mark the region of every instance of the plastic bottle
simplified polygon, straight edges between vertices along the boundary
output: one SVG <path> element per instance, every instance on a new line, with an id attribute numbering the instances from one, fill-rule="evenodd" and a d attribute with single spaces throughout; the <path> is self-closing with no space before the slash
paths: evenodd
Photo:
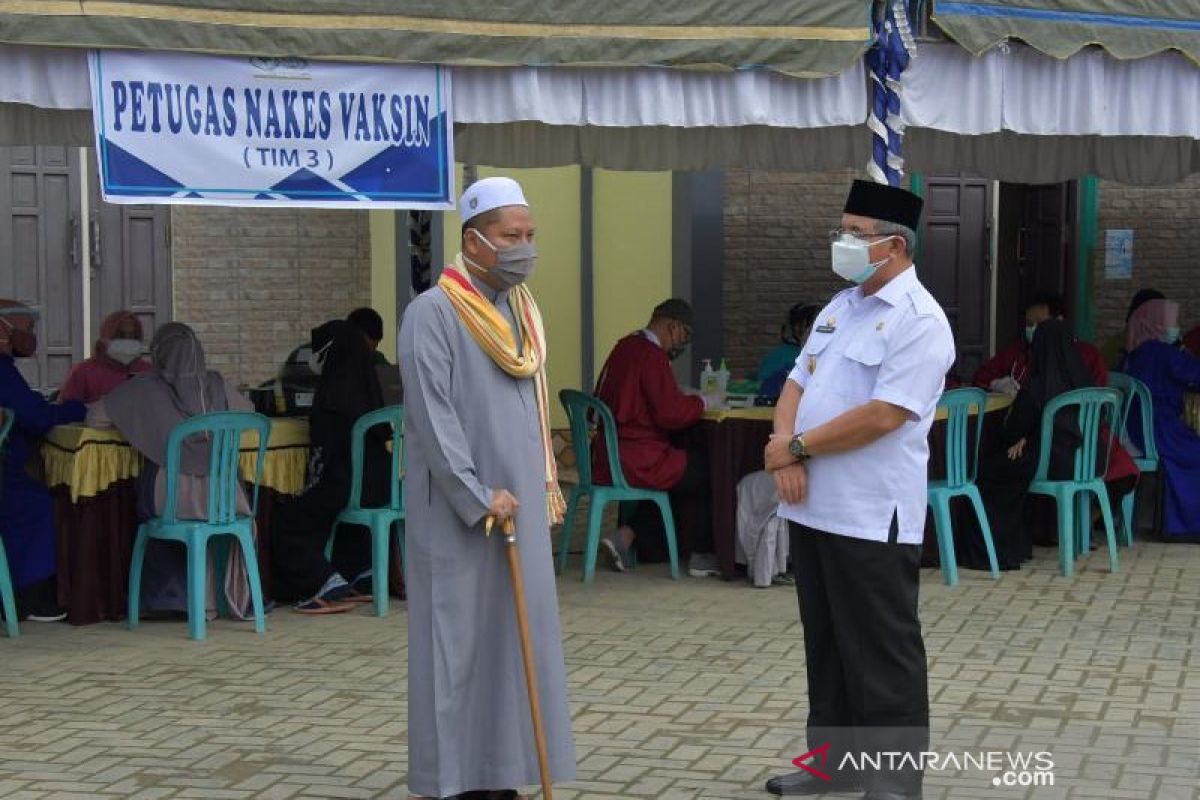
<path id="1" fill-rule="evenodd" d="M 728 395 L 728 386 L 730 379 L 730 372 L 727 367 L 725 359 L 721 358 L 720 367 L 716 372 L 717 390 L 720 402 L 723 406 L 726 403 Z"/>
<path id="2" fill-rule="evenodd" d="M 703 369 L 700 376 L 700 388 L 701 394 L 706 400 L 706 402 L 712 403 L 716 401 L 718 392 L 718 384 L 717 375 L 712 366 L 711 359 L 703 359 Z"/>

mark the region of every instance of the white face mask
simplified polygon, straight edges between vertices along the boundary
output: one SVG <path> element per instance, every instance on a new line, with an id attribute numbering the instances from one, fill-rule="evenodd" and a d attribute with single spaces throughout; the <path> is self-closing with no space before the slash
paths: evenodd
<path id="1" fill-rule="evenodd" d="M 860 285 L 872 276 L 878 268 L 891 259 L 891 255 L 877 262 L 869 262 L 869 246 L 897 237 L 891 235 L 874 243 L 869 243 L 847 233 L 843 233 L 840 238 L 831 245 L 832 268 L 835 273 L 844 279 Z"/>
<path id="2" fill-rule="evenodd" d="M 115 361 L 123 365 L 129 365 L 139 358 L 143 351 L 142 344 L 139 340 L 131 339 L 112 339 L 105 348 L 105 354 Z"/>
<path id="3" fill-rule="evenodd" d="M 329 350 L 333 343 L 332 340 L 319 350 L 310 352 L 307 362 L 310 369 L 315 375 L 320 376 L 322 372 L 324 363 Z"/>

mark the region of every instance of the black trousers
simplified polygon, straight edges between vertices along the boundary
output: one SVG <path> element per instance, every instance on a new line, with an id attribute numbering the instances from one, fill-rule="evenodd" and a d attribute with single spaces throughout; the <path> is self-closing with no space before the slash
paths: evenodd
<path id="1" fill-rule="evenodd" d="M 846 754 L 902 752 L 918 754 L 928 750 L 929 709 L 926 655 L 918 614 L 920 546 L 895 543 L 896 523 L 893 519 L 892 542 L 879 542 L 836 535 L 789 523 L 792 559 L 805 641 L 809 703 L 807 734 L 810 751 L 831 744 L 826 765 L 834 775 Z M 909 767 L 900 769 L 863 769 L 861 776 L 869 789 L 907 793 L 919 792 L 922 773 Z"/>
<path id="2" fill-rule="evenodd" d="M 709 465 L 704 452 L 688 451 L 685 471 L 680 479 L 669 491 L 681 555 L 713 552 L 712 515 L 712 489 Z M 659 508 L 654 502 L 641 502 L 632 505 L 632 509 L 620 513 L 620 524 L 627 525 L 636 533 L 635 546 L 639 561 L 657 563 L 668 560 L 665 533 Z"/>
<path id="3" fill-rule="evenodd" d="M 324 549 L 338 513 L 345 507 L 350 487 L 344 481 L 322 480 L 298 497 L 284 503 L 277 509 L 272 531 L 271 550 L 272 566 L 276 599 L 285 602 L 307 599 L 316 593 L 336 571 L 349 581 L 372 566 L 370 531 L 366 527 L 346 525 L 339 529 L 332 553 L 332 562 L 324 557 Z"/>

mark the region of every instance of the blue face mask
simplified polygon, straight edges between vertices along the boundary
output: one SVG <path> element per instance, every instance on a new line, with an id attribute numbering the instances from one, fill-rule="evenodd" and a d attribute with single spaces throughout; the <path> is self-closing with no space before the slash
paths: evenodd
<path id="1" fill-rule="evenodd" d="M 1180 337 L 1180 328 L 1177 326 L 1170 326 L 1165 329 L 1161 340 L 1166 343 L 1172 344 L 1178 341 Z"/>
<path id="2" fill-rule="evenodd" d="M 1036 329 L 1037 325 L 1027 325 L 1024 330 L 1025 340 L 1030 343 L 1032 342 Z"/>

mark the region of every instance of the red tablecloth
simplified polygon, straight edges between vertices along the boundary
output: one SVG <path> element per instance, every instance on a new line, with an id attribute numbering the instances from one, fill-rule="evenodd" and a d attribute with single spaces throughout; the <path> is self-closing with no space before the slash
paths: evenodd
<path id="1" fill-rule="evenodd" d="M 60 486 L 52 490 L 55 506 L 58 548 L 58 602 L 67 611 L 69 624 L 83 625 L 124 619 L 126 615 L 128 578 L 133 544 L 137 529 L 135 480 L 122 480 L 93 497 L 71 501 L 68 487 Z M 256 545 L 260 576 L 266 602 L 273 598 L 271 559 L 271 521 L 277 505 L 290 501 L 287 495 L 262 486 L 259 492 Z M 397 544 L 393 537 L 389 568 L 389 588 L 392 596 L 403 598 L 402 566 Z"/>
<path id="2" fill-rule="evenodd" d="M 772 431 L 771 421 L 731 418 L 718 422 L 706 419 L 702 422 L 710 465 L 713 493 L 712 500 L 714 549 L 723 576 L 727 579 L 733 578 L 737 572 L 735 561 L 737 484 L 745 475 L 763 469 L 763 452 Z"/>
<path id="3" fill-rule="evenodd" d="M 71 502 L 68 486 L 58 486 L 51 490 L 54 498 L 57 533 L 58 603 L 67 611 L 69 624 L 80 625 L 125 618 L 129 570 L 133 545 L 137 529 L 135 480 L 124 480 L 111 485 L 95 496 Z M 270 522 L 275 504 L 286 499 L 284 495 L 263 487 L 260 491 L 257 515 L 257 551 L 260 574 L 266 599 L 271 597 L 270 543 Z"/>

